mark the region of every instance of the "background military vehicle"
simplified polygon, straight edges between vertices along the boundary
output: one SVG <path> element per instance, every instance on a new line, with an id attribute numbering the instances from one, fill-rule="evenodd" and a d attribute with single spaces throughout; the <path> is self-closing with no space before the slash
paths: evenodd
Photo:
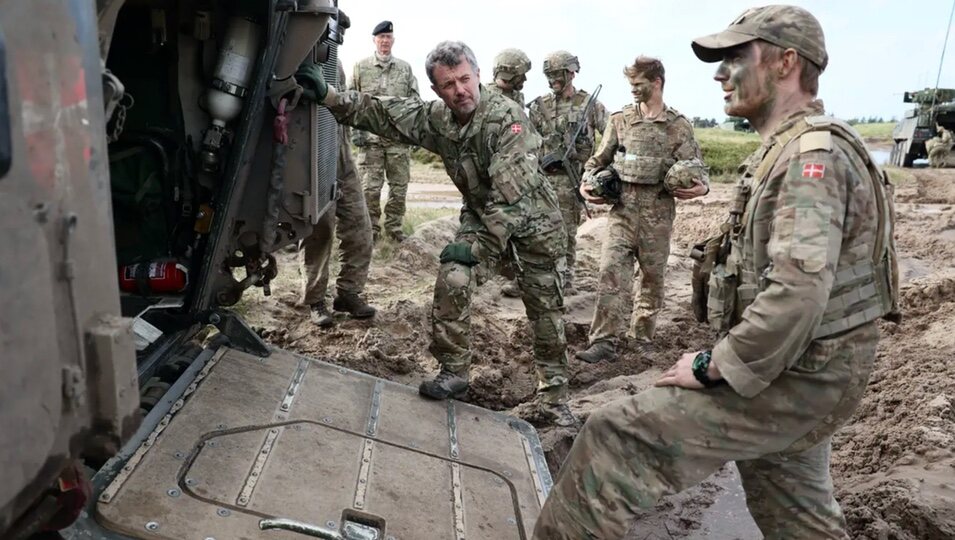
<path id="1" fill-rule="evenodd" d="M 928 157 L 925 142 L 936 135 L 936 123 L 950 130 L 955 128 L 955 89 L 936 88 L 938 89 L 927 88 L 923 90 L 904 93 L 903 102 L 916 104 L 915 108 L 908 110 L 893 131 L 894 144 L 890 154 L 890 164 L 901 167 L 911 167 L 916 159 L 922 159 Z"/>
<path id="2" fill-rule="evenodd" d="M 307 56 L 321 63 L 328 83 L 337 84 L 336 58 L 347 21 L 334 0 L 0 0 L 0 221 L 7 236 L 0 243 L 0 334 L 6 374 L 0 382 L 0 456 L 8 476 L 0 489 L 0 538 L 47 538 L 85 512 L 63 534 L 68 538 L 351 538 L 372 539 L 527 538 L 551 482 L 536 432 L 526 423 L 462 403 L 422 401 L 412 389 L 268 346 L 229 308 L 252 286 L 268 289 L 276 267 L 271 253 L 304 237 L 333 200 L 338 127 L 325 109 L 295 101 L 293 72 Z"/>

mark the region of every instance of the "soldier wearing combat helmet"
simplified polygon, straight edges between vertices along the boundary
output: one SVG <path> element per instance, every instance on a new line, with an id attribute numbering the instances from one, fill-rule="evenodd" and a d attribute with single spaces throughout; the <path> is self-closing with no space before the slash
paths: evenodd
<path id="1" fill-rule="evenodd" d="M 829 468 L 831 437 L 858 406 L 874 363 L 880 317 L 898 320 L 890 184 L 869 155 L 859 135 L 844 122 L 824 115 L 823 104 L 815 98 L 828 58 L 820 22 L 804 9 L 791 6 L 771 6 L 746 10 L 723 32 L 694 40 L 692 49 L 701 60 L 720 63 L 714 77 L 723 90 L 726 114 L 748 119 L 764 143 L 745 163 L 723 237 L 714 239 L 717 247 L 729 246 L 728 257 L 723 249 L 706 250 L 705 263 L 713 265 L 707 311 L 720 336 L 712 350 L 684 354 L 650 390 L 615 402 L 592 413 L 573 446 L 537 522 L 533 539 L 624 538 L 640 509 L 652 507 L 660 498 L 698 483 L 730 461 L 736 461 L 751 514 L 765 538 L 848 539 L 845 519 L 835 498 Z"/>
<path id="2" fill-rule="evenodd" d="M 522 108 L 525 106 L 524 97 L 521 91 L 527 79 L 526 74 L 532 67 L 531 61 L 523 51 L 515 48 L 503 49 L 495 58 L 493 70 L 494 83 L 486 88 L 490 90 L 501 94 L 519 104 Z"/>
<path id="3" fill-rule="evenodd" d="M 583 114 L 591 94 L 575 88 L 573 82 L 580 69 L 579 58 L 566 51 L 557 51 L 548 55 L 543 62 L 543 72 L 553 93 L 536 98 L 529 105 L 529 115 L 531 122 L 543 138 L 540 156 L 549 180 L 556 189 L 561 209 L 567 242 L 566 267 L 563 273 L 563 286 L 566 294 L 574 293 L 573 281 L 576 256 L 576 235 L 583 203 L 578 198 L 576 185 L 564 167 L 573 167 L 579 179 L 583 171 L 583 164 L 592 155 L 595 144 L 595 134 L 604 129 L 607 123 L 607 110 L 598 100 L 585 119 Z M 570 146 L 569 163 L 551 168 L 546 168 L 547 162 L 558 161 L 563 155 Z M 585 125 L 575 141 L 569 140 L 581 124 Z"/>

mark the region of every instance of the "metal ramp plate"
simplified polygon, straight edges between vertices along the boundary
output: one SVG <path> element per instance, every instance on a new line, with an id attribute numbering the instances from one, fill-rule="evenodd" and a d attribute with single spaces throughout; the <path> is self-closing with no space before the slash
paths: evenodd
<path id="1" fill-rule="evenodd" d="M 279 350 L 263 359 L 224 347 L 212 358 L 180 401 L 132 456 L 117 477 L 103 490 L 96 507 L 98 521 L 108 529 L 136 538 L 200 539 L 302 539 L 308 536 L 284 530 L 260 530 L 260 520 L 285 519 L 341 532 L 345 524 L 371 526 L 371 538 L 382 540 L 496 540 L 529 538 L 551 482 L 536 434 L 525 422 L 459 402 L 422 400 L 413 389 Z"/>

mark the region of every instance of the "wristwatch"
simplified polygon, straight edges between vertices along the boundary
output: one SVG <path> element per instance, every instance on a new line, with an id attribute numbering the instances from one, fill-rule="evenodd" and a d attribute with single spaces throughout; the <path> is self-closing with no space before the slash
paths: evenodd
<path id="1" fill-rule="evenodd" d="M 711 351 L 707 350 L 698 353 L 694 359 L 692 365 L 692 372 L 695 378 L 706 388 L 711 388 L 719 385 L 725 381 L 722 379 L 715 381 L 709 378 L 708 373 L 708 369 L 712 360 Z"/>

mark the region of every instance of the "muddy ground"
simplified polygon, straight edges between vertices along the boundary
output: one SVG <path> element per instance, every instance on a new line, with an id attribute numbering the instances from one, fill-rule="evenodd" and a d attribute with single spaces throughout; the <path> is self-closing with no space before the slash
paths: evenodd
<path id="1" fill-rule="evenodd" d="M 884 323 L 878 365 L 861 406 L 851 421 L 833 439 L 832 473 L 853 539 L 955 538 L 955 266 L 955 171 L 916 169 L 900 185 L 896 195 L 898 215 L 897 243 L 902 263 L 904 322 L 899 326 Z M 416 384 L 438 369 L 428 352 L 430 305 L 438 252 L 453 234 L 456 219 L 449 217 L 424 224 L 386 260 L 375 260 L 365 295 L 381 310 L 375 319 L 366 323 L 339 317 L 333 330 L 320 331 L 309 323 L 307 308 L 299 304 L 300 272 L 295 252 L 281 254 L 282 271 L 269 298 L 258 296 L 245 302 L 243 310 L 252 324 L 266 328 L 268 338 L 277 345 L 406 384 Z M 582 224 L 578 237 L 578 294 L 567 298 L 566 330 L 571 356 L 572 409 L 584 418 L 599 405 L 644 389 L 682 353 L 712 346 L 713 332 L 694 321 L 688 305 L 690 265 L 687 254 L 690 244 L 707 236 L 724 217 L 732 193 L 729 185 L 718 185 L 706 199 L 679 203 L 667 278 L 667 305 L 660 317 L 656 352 L 644 357 L 626 351 L 616 363 L 591 366 L 572 360 L 573 353 L 585 347 L 593 308 L 599 246 L 606 219 L 598 215 Z M 499 279 L 486 284 L 476 295 L 472 315 L 475 361 L 468 401 L 496 410 L 522 412 L 518 405 L 534 396 L 534 375 L 528 327 L 520 301 L 501 297 Z M 736 474 L 731 465 L 698 487 L 664 501 L 641 521 L 629 538 L 760 538 L 746 513 Z M 553 470 L 570 445 L 568 435 L 544 427 L 540 432 Z M 419 206 L 441 206 L 442 197 L 427 188 Z M 432 173 L 418 168 L 420 181 L 435 181 Z"/>

